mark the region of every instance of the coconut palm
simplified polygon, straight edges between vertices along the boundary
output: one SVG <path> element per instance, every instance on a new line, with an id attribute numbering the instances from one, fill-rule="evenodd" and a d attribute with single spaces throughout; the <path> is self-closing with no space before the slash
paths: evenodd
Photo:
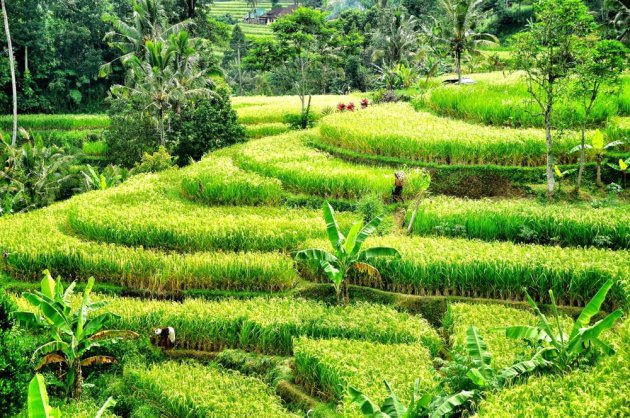
<path id="1" fill-rule="evenodd" d="M 444 42 L 448 44 L 449 49 L 455 58 L 458 81 L 461 84 L 461 61 L 464 53 L 479 54 L 477 47 L 481 45 L 495 44 L 499 42 L 497 37 L 488 33 L 479 33 L 475 31 L 475 25 L 483 19 L 482 0 L 442 0 L 442 7 L 444 11 L 447 24 L 443 29 L 440 37 Z"/>
<path id="2" fill-rule="evenodd" d="M 369 263 L 376 258 L 385 257 L 399 257 L 399 253 L 396 249 L 388 247 L 374 247 L 361 251 L 361 247 L 365 239 L 374 233 L 382 220 L 382 216 L 377 216 L 365 225 L 361 222 L 354 223 L 346 236 L 341 232 L 334 215 L 334 211 L 330 203 L 324 202 L 323 212 L 326 223 L 327 235 L 334 250 L 334 254 L 321 249 L 309 249 L 300 251 L 295 254 L 296 261 L 315 261 L 322 267 L 335 288 L 338 303 L 341 304 L 342 290 L 343 286 L 345 304 L 349 304 L 349 286 L 345 276 L 350 270 L 355 269 L 362 273 L 374 276 L 379 276 L 378 270 Z"/>
<path id="3" fill-rule="evenodd" d="M 174 25 L 168 26 L 165 12 L 160 0 L 132 0 L 133 13 L 129 24 L 116 16 L 105 16 L 106 19 L 115 29 L 107 33 L 104 38 L 112 48 L 118 49 L 123 55 L 118 58 L 103 65 L 100 70 L 101 77 L 111 74 L 113 63 L 119 61 L 124 63 L 133 56 L 143 57 L 147 41 L 154 41 L 180 32 L 188 26 L 189 20 Z"/>
<path id="4" fill-rule="evenodd" d="M 155 120 L 157 129 L 160 136 L 160 145 L 165 147 L 166 143 L 164 120 L 167 113 L 174 108 L 178 110 L 182 102 L 193 96 L 205 96 L 209 97 L 214 93 L 207 87 L 208 82 L 203 72 L 198 70 L 196 64 L 198 55 L 188 44 L 188 36 L 185 32 L 181 32 L 176 35 L 172 35 L 167 43 L 161 40 L 146 42 L 144 61 L 135 55 L 129 56 L 123 63 L 128 69 L 128 85 L 118 85 L 112 86 L 112 94 L 119 96 L 130 97 L 143 106 L 142 110 L 148 113 Z"/>
<path id="5" fill-rule="evenodd" d="M 89 366 L 116 363 L 116 358 L 102 355 L 86 356 L 92 349 L 101 346 L 103 342 L 118 340 L 122 338 L 134 338 L 138 335 L 130 331 L 108 330 L 102 329 L 115 315 L 105 312 L 89 318 L 90 313 L 107 305 L 107 302 L 91 302 L 90 295 L 95 279 L 90 278 L 82 295 L 79 307 L 73 310 L 72 304 L 76 282 L 72 282 L 65 290 L 60 277 L 55 281 L 46 269 L 41 285 L 41 291 L 27 292 L 22 295 L 33 308 L 35 312 L 25 311 L 13 312 L 12 316 L 22 325 L 29 328 L 43 330 L 52 338 L 36 349 L 33 355 L 33 360 L 41 357 L 37 370 L 47 365 L 58 364 L 63 367 L 63 375 L 67 392 L 70 397 L 77 398 L 81 397 L 83 386 L 83 367 Z"/>

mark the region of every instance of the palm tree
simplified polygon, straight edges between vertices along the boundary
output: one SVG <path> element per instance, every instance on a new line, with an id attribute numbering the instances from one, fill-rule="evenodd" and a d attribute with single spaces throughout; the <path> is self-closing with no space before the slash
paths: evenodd
<path id="1" fill-rule="evenodd" d="M 129 56 L 123 63 L 128 69 L 128 85 L 116 85 L 111 87 L 113 95 L 132 97 L 144 106 L 142 110 L 152 114 L 156 122 L 157 130 L 160 136 L 160 145 L 165 147 L 166 143 L 164 120 L 167 113 L 174 108 L 179 111 L 181 105 L 187 98 L 205 96 L 210 97 L 213 93 L 207 86 L 208 82 L 203 72 L 198 70 L 196 66 L 198 55 L 189 43 L 188 33 L 182 31 L 176 35 L 172 35 L 167 43 L 160 41 L 146 41 L 144 61 L 135 55 Z"/>
<path id="2" fill-rule="evenodd" d="M 166 15 L 160 0 L 132 0 L 132 12 L 131 22 L 127 23 L 115 16 L 105 16 L 106 20 L 113 25 L 114 30 L 107 33 L 104 38 L 112 48 L 118 49 L 123 55 L 116 59 L 103 65 L 100 69 L 101 76 L 108 76 L 112 70 L 112 64 L 117 61 L 124 62 L 133 56 L 144 57 L 146 41 L 155 41 L 179 32 L 188 26 L 190 22 L 186 21 L 167 27 Z"/>
<path id="3" fill-rule="evenodd" d="M 382 217 L 378 216 L 365 225 L 361 222 L 354 223 L 346 237 L 340 230 L 334 215 L 334 210 L 329 203 L 325 202 L 323 208 L 324 218 L 326 222 L 327 235 L 334 250 L 334 254 L 321 249 L 308 249 L 297 252 L 294 257 L 300 261 L 315 261 L 322 267 L 335 288 L 337 299 L 337 303 L 341 304 L 342 284 L 344 288 L 344 296 L 345 304 L 349 304 L 349 285 L 344 275 L 353 269 L 373 276 L 379 276 L 378 270 L 369 263 L 376 258 L 385 257 L 396 257 L 401 256 L 396 249 L 388 247 L 375 247 L 361 251 L 361 247 L 365 239 L 372 235 L 382 221 Z"/>
<path id="4" fill-rule="evenodd" d="M 14 57 L 12 45 L 12 41 L 10 32 L 8 16 L 6 8 L 5 0 L 0 0 L 4 21 L 5 35 L 7 39 L 8 52 L 12 86 L 13 112 L 13 125 L 11 146 L 15 148 L 17 141 L 17 86 L 16 81 Z"/>
<path id="5" fill-rule="evenodd" d="M 591 154 L 595 157 L 597 166 L 596 181 L 597 186 L 602 187 L 603 183 L 601 177 L 601 165 L 605 158 L 608 150 L 616 146 L 624 144 L 624 141 L 619 140 L 607 143 L 605 143 L 604 135 L 600 130 L 596 130 L 591 141 L 593 144 L 581 144 L 571 149 L 568 153 L 573 153 L 578 151 L 585 152 L 586 150 L 590 150 Z"/>
<path id="6" fill-rule="evenodd" d="M 479 33 L 475 32 L 475 25 L 483 19 L 483 12 L 481 7 L 483 0 L 442 0 L 442 6 L 445 13 L 448 26 L 444 28 L 442 40 L 448 44 L 450 50 L 455 57 L 458 82 L 461 83 L 461 61 L 463 53 L 479 54 L 477 47 L 483 44 L 495 44 L 499 42 L 495 35 L 487 33 Z"/>

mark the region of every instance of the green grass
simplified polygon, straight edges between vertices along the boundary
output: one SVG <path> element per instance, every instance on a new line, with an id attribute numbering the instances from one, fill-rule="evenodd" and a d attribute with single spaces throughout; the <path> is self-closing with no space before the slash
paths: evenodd
<path id="1" fill-rule="evenodd" d="M 319 340 L 301 337 L 294 341 L 294 349 L 296 376 L 298 382 L 309 389 L 311 393 L 318 394 L 326 398 L 332 398 L 341 403 L 338 408 L 343 416 L 352 417 L 362 416 L 347 394 L 348 387 L 352 386 L 360 390 L 379 406 L 388 394 L 382 380 L 387 380 L 406 405 L 411 398 L 411 394 L 416 378 L 420 381 L 419 387 L 420 393 L 430 392 L 436 385 L 436 376 L 429 351 L 423 346 L 416 344 L 398 344 L 388 345 L 369 342 L 337 339 Z"/>
<path id="2" fill-rule="evenodd" d="M 614 355 L 602 358 L 593 367 L 574 371 L 564 375 L 531 376 L 526 383 L 490 395 L 480 403 L 477 418 L 538 417 L 559 418 L 568 417 L 623 417 L 630 416 L 630 406 L 627 395 L 627 383 L 630 379 L 630 343 L 630 321 L 627 320 L 619 326 L 616 336 L 611 336 L 616 351 Z"/>
<path id="3" fill-rule="evenodd" d="M 301 112 L 301 103 L 297 95 L 292 96 L 249 96 L 233 97 L 232 100 L 233 107 L 237 112 L 240 122 L 246 125 L 259 124 L 284 123 L 286 115 L 299 115 Z M 311 110 L 316 119 L 320 117 L 323 113 L 328 113 L 333 111 L 335 106 L 340 102 L 359 101 L 357 97 L 337 95 L 313 95 L 311 103 Z"/>
<path id="4" fill-rule="evenodd" d="M 630 249 L 630 206 L 611 207 L 595 209 L 588 205 L 579 206 L 566 203 L 553 203 L 545 204 L 526 199 L 500 200 L 474 200 L 440 197 L 424 200 L 414 224 L 414 232 L 423 235 L 434 234 L 482 239 L 487 241 L 498 240 L 518 242 L 530 242 L 568 246 L 594 246 L 618 249 Z"/>
<path id="5" fill-rule="evenodd" d="M 515 129 L 477 126 L 461 121 L 441 117 L 425 112 L 416 112 L 406 103 L 373 106 L 361 111 L 338 113 L 325 117 L 320 124 L 320 133 L 323 141 L 331 145 L 369 154 L 443 164 L 489 164 L 532 167 L 544 165 L 546 157 L 544 131 L 537 129 Z M 577 157 L 566 152 L 579 142 L 575 133 L 565 132 L 563 136 L 555 135 L 555 147 L 558 164 L 575 162 Z"/>
<path id="6" fill-rule="evenodd" d="M 416 103 L 416 107 L 426 107 L 444 116 L 491 125 L 517 127 L 544 127 L 543 118 L 540 114 L 540 110 L 529 95 L 525 82 L 520 78 L 519 75 L 510 75 L 508 78 L 489 81 L 484 80 L 472 85 L 449 85 L 432 89 L 424 100 Z M 621 90 L 618 95 L 610 94 L 600 94 L 591 112 L 589 124 L 601 126 L 610 118 L 617 115 L 630 116 L 630 77 L 626 76 L 621 79 Z M 584 112 L 577 100 L 565 101 L 556 106 L 556 116 L 555 123 L 561 126 L 572 128 L 578 128 L 584 120 Z M 475 75 L 469 76 L 475 80 Z"/>
<path id="7" fill-rule="evenodd" d="M 92 141 L 90 142 L 84 142 L 82 146 L 83 153 L 89 156 L 106 156 L 108 149 L 108 144 L 104 141 Z"/>
<path id="8" fill-rule="evenodd" d="M 144 368 L 140 366 L 125 369 L 124 380 L 135 397 L 146 399 L 147 403 L 160 405 L 160 412 L 171 416 L 188 417 L 255 417 L 270 416 L 283 418 L 299 416 L 287 411 L 282 405 L 280 398 L 261 380 L 235 372 L 222 369 L 215 365 L 205 366 L 195 362 L 179 363 L 170 361 Z"/>
<path id="9" fill-rule="evenodd" d="M 34 115 L 18 115 L 18 126 L 28 130 L 85 130 L 104 129 L 108 127 L 109 123 L 109 119 L 107 115 L 100 115 L 96 114 L 90 115 L 86 114 L 80 115 L 51 115 L 38 114 Z M 12 116 L 8 115 L 0 115 L 0 130 L 9 131 L 12 127 Z"/>
<path id="10" fill-rule="evenodd" d="M 279 179 L 287 190 L 330 198 L 345 198 L 356 199 L 371 192 L 377 193 L 385 199 L 390 198 L 394 183 L 394 169 L 390 169 L 358 165 L 333 158 L 326 154 L 307 147 L 306 143 L 315 133 L 311 131 L 298 131 L 290 133 L 252 141 L 233 148 L 234 162 L 241 168 Z M 407 183 L 404 192 L 411 196 L 419 190 L 422 175 L 412 170 L 407 172 Z"/>
<path id="11" fill-rule="evenodd" d="M 277 135 L 289 132 L 290 128 L 287 124 L 279 122 L 274 123 L 267 123 L 251 125 L 245 125 L 246 133 L 248 138 L 259 138 Z"/>
<path id="12" fill-rule="evenodd" d="M 533 245 L 520 245 L 507 242 L 495 242 L 489 243 L 481 241 L 438 237 L 420 237 L 408 238 L 401 236 L 391 235 L 366 240 L 365 246 L 390 246 L 399 250 L 403 256 L 398 259 L 378 260 L 373 263 L 381 272 L 382 280 L 357 275 L 352 280 L 358 284 L 403 293 L 423 295 L 451 295 L 516 300 L 524 300 L 523 286 L 527 288 L 534 298 L 548 301 L 547 290 L 552 289 L 563 305 L 584 304 L 607 279 L 612 279 L 615 283 L 609 295 L 608 304 L 626 306 L 628 298 L 630 269 L 630 253 L 626 251 L 568 248 Z M 324 241 L 307 242 L 306 249 L 311 247 L 329 249 L 329 244 Z"/>

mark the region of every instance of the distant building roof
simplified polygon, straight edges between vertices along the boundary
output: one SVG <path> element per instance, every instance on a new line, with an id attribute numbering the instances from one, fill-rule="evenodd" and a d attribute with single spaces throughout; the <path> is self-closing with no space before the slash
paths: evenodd
<path id="1" fill-rule="evenodd" d="M 298 8 L 299 6 L 295 5 L 291 5 L 285 7 L 274 9 L 260 16 L 262 18 L 277 18 L 290 14 Z"/>

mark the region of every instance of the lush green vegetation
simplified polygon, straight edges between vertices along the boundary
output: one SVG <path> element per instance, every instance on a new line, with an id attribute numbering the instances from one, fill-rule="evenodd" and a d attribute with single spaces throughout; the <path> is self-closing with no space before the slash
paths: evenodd
<path id="1" fill-rule="evenodd" d="M 588 5 L 579 0 L 498 1 L 434 0 L 299 2 L 140 0 L 2 1 L 4 55 L 0 61 L 0 243 L 0 416 L 138 417 L 171 416 L 270 416 L 431 418 L 481 416 L 628 416 L 624 390 L 629 379 L 626 319 L 630 289 L 630 229 L 628 179 L 630 148 L 627 8 L 617 0 Z M 263 14 L 273 9 L 280 16 L 270 25 Z M 67 286 L 47 272 L 67 278 Z"/>

